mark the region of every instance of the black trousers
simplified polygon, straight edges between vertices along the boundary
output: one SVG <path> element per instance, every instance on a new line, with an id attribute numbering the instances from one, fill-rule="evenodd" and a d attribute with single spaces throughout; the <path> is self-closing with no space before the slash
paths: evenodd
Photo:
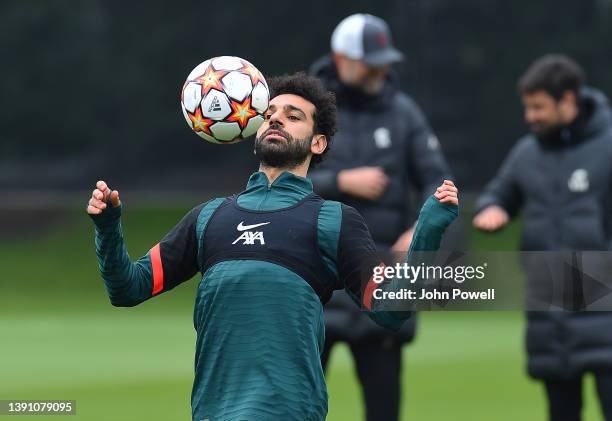
<path id="1" fill-rule="evenodd" d="M 380 340 L 347 343 L 352 353 L 365 400 L 366 416 L 366 421 L 395 421 L 399 420 L 401 371 L 401 344 L 394 337 L 388 337 Z M 323 368 L 325 371 L 332 347 L 339 341 L 332 337 L 327 337 L 323 352 L 321 356 Z"/>
<path id="2" fill-rule="evenodd" d="M 573 378 L 565 379 L 545 380 L 545 385 L 548 398 L 549 408 L 549 419 L 552 421 L 581 421 L 582 399 L 582 384 L 583 376 Z M 612 371 L 593 372 L 596 380 L 596 386 L 603 415 L 606 421 L 612 421 Z"/>

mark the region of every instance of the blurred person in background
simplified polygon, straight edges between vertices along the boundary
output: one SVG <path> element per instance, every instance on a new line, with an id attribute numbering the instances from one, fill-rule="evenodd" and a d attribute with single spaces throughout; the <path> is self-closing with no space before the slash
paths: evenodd
<path id="1" fill-rule="evenodd" d="M 380 18 L 367 14 L 354 14 L 342 20 L 334 30 L 331 41 L 332 53 L 321 58 L 311 66 L 311 73 L 320 79 L 328 89 L 336 94 L 338 113 L 338 130 L 327 160 L 309 172 L 316 192 L 327 199 L 339 200 L 354 207 L 363 215 L 379 251 L 406 252 L 412 238 L 414 220 L 410 213 L 409 188 L 416 188 L 423 197 L 415 200 L 419 205 L 434 191 L 442 179 L 450 178 L 450 172 L 441 152 L 439 143 L 420 109 L 410 97 L 400 91 L 396 74 L 389 68 L 392 64 L 403 60 L 403 54 L 394 48 L 388 24 Z M 398 420 L 400 405 L 401 346 L 412 340 L 415 333 L 415 322 L 413 317 L 398 334 L 392 334 L 373 323 L 354 306 L 345 292 L 335 293 L 325 309 L 326 340 L 321 363 L 326 366 L 333 345 L 339 341 L 347 343 L 352 353 L 363 390 L 368 421 L 393 421 Z"/>
<path id="2" fill-rule="evenodd" d="M 612 116 L 606 95 L 584 84 L 584 72 L 576 62 L 564 55 L 547 55 L 535 61 L 518 81 L 518 89 L 524 108 L 524 117 L 532 132 L 520 139 L 511 151 L 494 179 L 489 183 L 477 202 L 473 226 L 484 231 L 495 231 L 503 227 L 523 209 L 522 251 L 566 251 L 609 250 L 612 243 Z M 612 420 L 612 313 L 599 311 L 582 312 L 558 311 L 533 311 L 527 313 L 527 333 L 528 371 L 531 376 L 544 382 L 549 404 L 550 420 L 581 420 L 582 383 L 585 372 L 594 373 L 601 406 L 606 420 Z M 543 272 L 533 265 L 525 269 L 530 283 L 542 282 Z M 582 279 L 572 275 L 571 282 L 579 282 L 576 291 L 583 293 Z"/>

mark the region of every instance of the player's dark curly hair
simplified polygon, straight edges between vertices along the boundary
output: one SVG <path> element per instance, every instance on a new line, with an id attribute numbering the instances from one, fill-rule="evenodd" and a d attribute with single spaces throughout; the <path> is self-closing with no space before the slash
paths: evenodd
<path id="1" fill-rule="evenodd" d="M 293 94 L 301 97 L 309 101 L 315 106 L 315 110 L 313 118 L 314 122 L 313 132 L 316 134 L 322 134 L 326 136 L 327 142 L 327 146 L 323 154 L 312 156 L 311 167 L 321 162 L 326 153 L 331 149 L 332 138 L 336 131 L 336 106 L 335 95 L 331 92 L 327 91 L 319 80 L 302 72 L 298 72 L 293 74 L 287 74 L 280 76 L 274 77 L 269 80 L 270 98 L 285 94 Z"/>

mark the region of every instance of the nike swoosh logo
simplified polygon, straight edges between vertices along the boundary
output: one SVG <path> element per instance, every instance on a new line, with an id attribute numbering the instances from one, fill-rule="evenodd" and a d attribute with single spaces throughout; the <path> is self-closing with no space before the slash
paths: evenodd
<path id="1" fill-rule="evenodd" d="M 237 230 L 239 231 L 243 231 L 248 230 L 261 226 L 269 224 L 271 222 L 266 222 L 257 224 L 249 225 L 243 225 L 243 222 L 239 222 L 241 223 L 237 226 Z"/>

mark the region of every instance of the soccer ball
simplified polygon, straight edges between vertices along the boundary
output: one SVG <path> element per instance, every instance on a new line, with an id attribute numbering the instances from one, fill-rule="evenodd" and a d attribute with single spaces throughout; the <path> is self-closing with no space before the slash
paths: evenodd
<path id="1" fill-rule="evenodd" d="M 263 114 L 268 107 L 269 99 L 269 93 L 268 86 L 261 72 L 246 60 L 232 56 L 221 56 L 204 61 L 192 70 L 184 84 L 181 93 L 181 108 L 188 125 L 197 135 L 209 142 L 221 144 L 236 143 L 255 134 L 264 120 Z"/>

